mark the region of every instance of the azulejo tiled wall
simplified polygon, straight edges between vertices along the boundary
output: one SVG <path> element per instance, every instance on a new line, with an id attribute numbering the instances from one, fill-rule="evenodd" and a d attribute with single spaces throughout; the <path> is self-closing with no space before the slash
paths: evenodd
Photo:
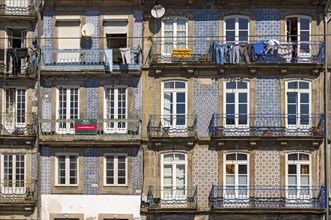
<path id="1" fill-rule="evenodd" d="M 132 180 L 133 184 L 132 191 L 132 195 L 137 195 L 141 194 L 136 190 L 140 190 L 142 189 L 143 173 L 143 150 L 138 148 L 133 151 L 132 162 Z"/>
<path id="2" fill-rule="evenodd" d="M 98 186 L 99 182 L 99 150 L 96 148 L 84 148 L 84 166 L 83 164 L 84 170 L 84 194 L 89 195 L 95 195 L 99 194 L 99 190 Z"/>
<path id="3" fill-rule="evenodd" d="M 206 83 L 199 79 L 195 79 L 193 86 L 194 93 L 193 100 L 193 110 L 197 117 L 197 130 L 199 136 L 209 136 L 209 126 L 213 113 L 218 113 L 218 80 L 212 80 Z"/>
<path id="4" fill-rule="evenodd" d="M 256 26 L 255 35 L 257 35 L 257 40 L 276 39 L 280 40 L 279 39 L 280 33 L 280 11 L 277 9 L 258 9 L 254 11 L 256 14 L 256 20 L 255 22 Z"/>
<path id="5" fill-rule="evenodd" d="M 50 147 L 41 147 L 41 168 L 42 166 L 41 173 L 41 194 L 50 194 L 51 192 L 51 166 L 50 161 L 51 152 Z"/>
<path id="6" fill-rule="evenodd" d="M 85 81 L 85 92 L 86 90 L 85 97 L 85 117 L 89 119 L 98 119 L 99 115 L 98 114 L 98 109 L 99 104 L 98 99 L 98 87 L 99 81 L 95 79 L 90 78 Z"/>
<path id="7" fill-rule="evenodd" d="M 87 43 L 86 48 L 89 49 L 89 48 L 94 49 L 99 49 L 100 47 L 100 11 L 94 10 L 90 10 L 86 11 L 86 23 L 94 24 L 95 30 L 92 35 L 92 39 L 90 41 L 86 41 Z M 93 53 L 95 54 L 88 53 L 87 56 L 87 60 L 91 60 L 91 61 L 95 62 L 99 61 L 99 54 L 97 53 Z"/>
<path id="8" fill-rule="evenodd" d="M 279 147 L 264 146 L 260 146 L 262 147 L 257 148 L 255 158 L 255 168 L 254 166 L 255 174 L 255 187 L 280 187 L 280 171 L 281 169 L 280 164 L 280 160 Z"/>
<path id="9" fill-rule="evenodd" d="M 256 120 L 256 126 L 265 126 L 267 122 L 269 126 L 280 126 L 280 106 L 281 102 L 280 97 L 280 80 L 275 77 L 259 77 L 256 79 L 255 92 L 256 101 L 255 104 L 255 108 L 256 116 L 260 118 L 269 118 L 266 120 Z"/>
<path id="10" fill-rule="evenodd" d="M 51 102 L 51 83 L 48 79 L 47 81 L 43 80 L 41 82 L 43 88 L 42 89 L 42 101 L 41 99 L 42 105 L 42 119 L 46 120 L 50 120 L 51 118 L 52 105 Z M 51 123 L 49 122 L 43 122 L 42 125 L 42 132 L 51 132 Z"/>
<path id="11" fill-rule="evenodd" d="M 200 9 L 202 10 L 196 10 L 194 14 L 194 36 L 198 37 L 192 40 L 194 40 L 194 54 L 202 54 L 207 53 L 213 41 L 217 39 L 219 29 L 218 22 L 219 18 L 218 13 L 216 10 L 206 10 Z M 193 39 L 188 39 L 190 41 Z"/>
<path id="12" fill-rule="evenodd" d="M 208 208 L 208 198 L 212 185 L 218 185 L 218 155 L 215 147 L 209 146 L 195 146 L 193 153 L 192 166 L 193 182 L 192 187 L 198 187 L 198 206 L 200 209 L 204 209 Z"/>
<path id="13" fill-rule="evenodd" d="M 31 168 L 32 178 L 33 180 L 37 180 L 37 153 L 33 153 L 31 156 L 32 164 Z"/>
<path id="14" fill-rule="evenodd" d="M 140 44 L 140 39 L 142 35 L 142 24 L 143 14 L 141 10 L 134 10 L 133 13 L 134 20 L 133 31 L 133 38 L 134 36 L 133 43 L 133 47 L 138 47 Z"/>

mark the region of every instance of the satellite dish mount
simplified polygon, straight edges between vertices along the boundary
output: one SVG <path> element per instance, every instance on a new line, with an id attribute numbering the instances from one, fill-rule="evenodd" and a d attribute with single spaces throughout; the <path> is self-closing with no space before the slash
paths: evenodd
<path id="1" fill-rule="evenodd" d="M 94 25 L 90 23 L 86 23 L 82 28 L 82 36 L 87 37 L 91 37 L 94 32 L 95 28 L 95 26 Z"/>

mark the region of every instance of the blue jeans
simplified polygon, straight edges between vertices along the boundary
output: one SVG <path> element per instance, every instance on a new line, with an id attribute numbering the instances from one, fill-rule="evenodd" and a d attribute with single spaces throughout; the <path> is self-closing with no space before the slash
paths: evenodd
<path id="1" fill-rule="evenodd" d="M 217 63 L 222 65 L 226 62 L 225 59 L 225 46 L 223 45 L 218 44 L 220 43 L 214 43 L 213 54 L 214 59 L 213 61 Z"/>

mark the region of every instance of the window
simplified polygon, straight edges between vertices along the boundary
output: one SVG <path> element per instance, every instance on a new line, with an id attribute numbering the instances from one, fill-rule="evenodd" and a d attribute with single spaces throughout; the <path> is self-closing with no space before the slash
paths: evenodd
<path id="1" fill-rule="evenodd" d="M 186 128 L 187 100 L 187 83 L 184 81 L 169 81 L 167 82 L 163 82 L 162 93 L 162 108 L 163 126 L 173 128 Z"/>
<path id="2" fill-rule="evenodd" d="M 59 121 L 57 124 L 57 132 L 61 134 L 73 133 L 75 132 L 74 125 L 74 121 L 75 119 L 79 119 L 79 88 L 72 87 L 68 86 L 60 86 L 62 87 L 58 87 L 57 92 L 58 92 L 57 99 L 57 118 Z"/>
<path id="3" fill-rule="evenodd" d="M 123 18 L 119 20 L 114 18 L 115 19 L 104 20 L 104 30 L 106 38 L 107 48 L 117 49 L 119 48 L 123 48 L 127 47 L 127 38 L 128 26 L 128 22 L 127 18 Z"/>
<path id="4" fill-rule="evenodd" d="M 224 97 L 225 97 L 224 111 L 226 115 L 225 120 L 225 127 L 247 127 L 249 124 L 248 118 L 249 110 L 249 83 L 242 81 L 232 81 L 225 83 L 225 93 Z"/>
<path id="5" fill-rule="evenodd" d="M 78 154 L 57 154 L 56 157 L 56 185 L 78 185 L 78 178 L 79 174 L 78 169 L 79 166 L 78 161 Z"/>
<path id="6" fill-rule="evenodd" d="M 295 43 L 294 48 L 293 46 L 295 56 L 307 56 L 310 54 L 310 50 L 309 41 L 311 41 L 311 18 L 306 16 L 292 16 L 286 18 L 286 29 L 287 41 Z"/>
<path id="7" fill-rule="evenodd" d="M 228 42 L 238 43 L 241 42 L 249 42 L 249 33 L 250 35 L 249 28 L 249 18 L 244 16 L 230 16 L 225 18 L 225 34 L 226 38 L 225 41 Z"/>
<path id="8" fill-rule="evenodd" d="M 161 159 L 161 177 L 162 175 L 161 184 L 161 195 L 162 199 L 166 200 L 177 199 L 175 200 L 185 199 L 187 194 L 186 189 L 187 191 L 187 155 L 183 153 L 168 153 L 166 154 L 162 154 Z"/>
<path id="9" fill-rule="evenodd" d="M 110 87 L 105 87 L 105 119 L 106 119 L 105 126 L 105 132 L 112 133 L 126 133 L 127 131 L 127 120 L 126 122 L 127 116 L 127 87 L 125 86 L 108 86 Z M 110 119 L 111 121 L 106 121 Z"/>
<path id="10" fill-rule="evenodd" d="M 5 194 L 24 194 L 25 192 L 26 176 L 26 168 L 25 155 L 23 154 L 3 154 L 1 157 L 1 191 Z"/>
<path id="11" fill-rule="evenodd" d="M 127 185 L 127 175 L 128 177 L 127 170 L 127 154 L 106 154 L 104 157 L 104 169 L 105 167 L 104 184 L 107 185 Z"/>
<path id="12" fill-rule="evenodd" d="M 58 45 L 58 49 L 76 49 L 77 51 L 80 49 L 81 43 L 80 41 L 81 37 L 80 18 L 78 17 L 73 18 L 70 16 L 58 16 L 56 24 L 58 37 L 57 41 Z M 57 62 L 64 63 L 69 63 L 80 62 L 80 53 L 74 52 L 59 52 L 57 55 Z"/>
<path id="13" fill-rule="evenodd" d="M 311 98 L 311 83 L 306 81 L 290 81 L 286 83 L 286 90 L 287 99 L 286 97 L 287 128 L 310 128 L 310 112 L 311 106 L 310 102 Z"/>
<path id="14" fill-rule="evenodd" d="M 163 40 L 161 46 L 162 44 L 162 54 L 165 55 L 171 55 L 173 48 L 187 48 L 187 38 L 188 32 L 187 19 L 183 18 L 167 18 L 163 20 L 162 25 L 162 38 Z"/>
<path id="15" fill-rule="evenodd" d="M 287 193 L 287 198 L 291 199 L 292 198 L 309 198 L 310 192 L 309 188 L 311 187 L 311 155 L 306 153 L 289 153 L 291 154 L 287 154 L 286 162 L 287 160 L 286 169 L 286 177 Z"/>
<path id="16" fill-rule="evenodd" d="M 224 193 L 224 197 L 228 199 L 243 199 L 248 198 L 249 178 L 249 154 L 241 153 L 229 153 L 224 155 L 224 176 L 225 184 Z"/>
<path id="17" fill-rule="evenodd" d="M 26 119 L 26 89 L 24 88 L 5 88 L 5 117 L 3 117 L 3 123 L 5 126 L 7 131 L 11 133 L 17 129 L 15 128 L 21 127 L 25 127 Z"/>

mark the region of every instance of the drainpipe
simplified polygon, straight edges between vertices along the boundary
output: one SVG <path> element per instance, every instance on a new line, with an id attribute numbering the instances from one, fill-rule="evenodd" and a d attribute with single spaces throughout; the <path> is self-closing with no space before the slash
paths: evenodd
<path id="1" fill-rule="evenodd" d="M 37 61 L 37 113 L 37 123 L 36 136 L 37 156 L 37 220 L 41 220 L 41 167 L 40 163 L 41 163 L 39 140 L 39 133 L 40 129 L 39 125 L 40 121 L 40 102 L 40 73 L 41 69 L 40 66 L 41 58 L 40 60 L 41 53 L 41 49 L 40 51 L 41 45 L 41 34 L 42 32 L 41 27 L 42 29 L 41 21 L 42 23 L 41 17 L 41 13 L 43 2 L 43 0 L 39 1 L 40 0 L 36 0 L 38 4 L 39 5 L 35 6 L 37 11 L 37 18 L 38 18 L 37 22 L 38 28 L 37 32 L 38 36 L 37 40 L 38 56 L 36 57 Z"/>
<path id="2" fill-rule="evenodd" d="M 327 13 L 330 2 L 330 0 L 328 0 L 327 4 L 326 4 L 324 20 L 324 44 L 325 48 L 324 51 L 325 55 L 324 78 L 324 105 L 325 119 L 324 123 L 325 129 L 324 153 L 324 170 L 325 182 L 326 198 L 325 204 L 326 202 L 326 215 L 325 219 L 328 220 L 329 218 L 329 166 L 328 139 L 328 88 L 328 57 L 327 53 L 328 43 L 327 37 L 328 33 L 328 13 Z"/>

